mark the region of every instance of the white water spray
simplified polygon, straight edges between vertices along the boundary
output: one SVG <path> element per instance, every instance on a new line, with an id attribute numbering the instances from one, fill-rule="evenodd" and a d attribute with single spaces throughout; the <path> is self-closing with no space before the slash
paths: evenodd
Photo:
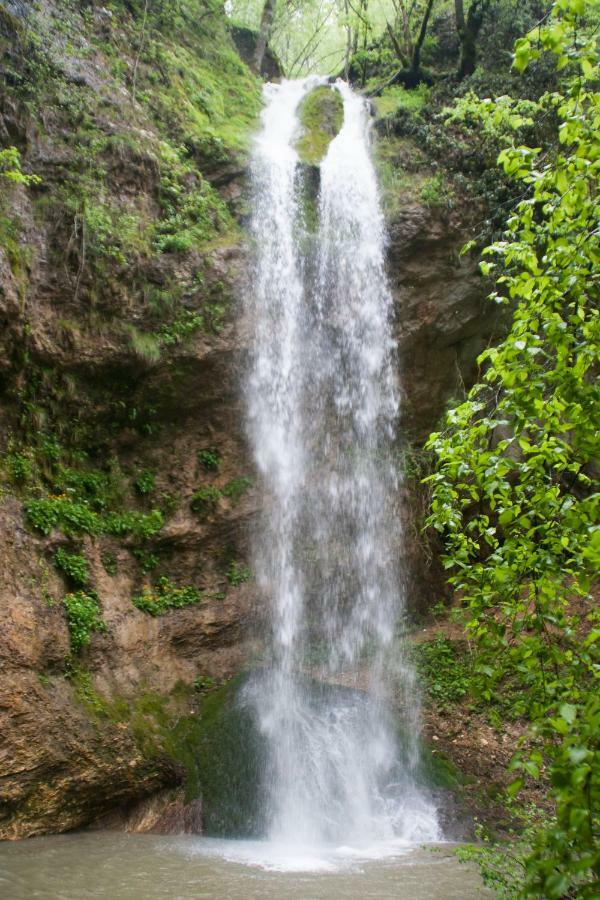
<path id="1" fill-rule="evenodd" d="M 268 835 L 274 841 L 303 845 L 436 840 L 440 838 L 435 809 L 416 783 L 418 713 L 411 670 L 403 661 L 396 635 L 405 604 L 396 565 L 401 534 L 394 508 L 398 484 L 393 442 L 398 405 L 390 321 L 392 303 L 384 266 L 385 231 L 369 149 L 368 105 L 341 82 L 333 87 L 343 97 L 344 123 L 321 165 L 317 231 L 310 234 L 303 224 L 302 169 L 292 145 L 299 126 L 296 111 L 303 96 L 320 81 L 315 78 L 266 86 L 262 130 L 256 142 L 253 168 L 254 200 L 252 228 L 256 244 L 256 275 L 247 310 L 252 327 L 251 361 L 246 388 L 249 436 L 266 494 L 263 523 L 254 543 L 254 565 L 260 588 L 272 601 L 272 661 L 256 685 L 253 699 L 261 728 L 267 739 L 269 763 L 265 777 Z M 402 735 L 398 737 L 387 694 L 394 660 L 397 688 L 404 697 Z"/>

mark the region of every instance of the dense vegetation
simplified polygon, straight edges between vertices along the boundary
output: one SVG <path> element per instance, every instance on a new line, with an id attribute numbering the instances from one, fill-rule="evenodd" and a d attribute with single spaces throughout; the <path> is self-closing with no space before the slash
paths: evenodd
<path id="1" fill-rule="evenodd" d="M 457 104 L 451 118 L 467 127 L 494 131 L 506 145 L 498 158 L 507 176 L 521 182 L 523 199 L 512 210 L 504 236 L 486 249 L 482 271 L 496 283 L 492 301 L 511 305 L 512 323 L 506 339 L 479 359 L 485 375 L 465 400 L 450 411 L 444 430 L 431 436 L 429 446 L 435 457 L 430 524 L 442 534 L 451 581 L 468 610 L 467 628 L 477 644 L 475 680 L 480 692 L 489 699 L 507 683 L 518 687 L 519 712 L 531 722 L 527 741 L 515 756 L 513 794 L 517 794 L 527 778 L 547 780 L 555 809 L 550 819 L 529 832 L 531 844 L 523 865 L 524 885 L 514 888 L 529 895 L 555 898 L 597 896 L 600 884 L 600 702 L 598 690 L 600 620 L 593 596 L 600 558 L 597 479 L 598 361 L 600 330 L 597 301 L 599 251 L 597 198 L 599 111 L 597 54 L 594 39 L 598 23 L 584 2 L 560 0 L 543 26 L 517 42 L 514 65 L 521 72 L 546 52 L 554 55 L 560 74 L 559 87 L 530 102 L 503 96 L 494 102 L 469 95 Z M 527 146 L 518 139 L 524 130 L 544 120 L 551 120 L 554 138 L 543 147 Z"/>

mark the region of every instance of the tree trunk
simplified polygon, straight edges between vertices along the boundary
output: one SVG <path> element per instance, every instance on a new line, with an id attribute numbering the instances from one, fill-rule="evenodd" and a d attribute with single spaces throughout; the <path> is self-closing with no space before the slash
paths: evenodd
<path id="1" fill-rule="evenodd" d="M 475 70 L 477 62 L 477 41 L 483 22 L 488 7 L 493 0 L 473 0 L 465 18 L 463 0 L 455 0 L 455 12 L 456 24 L 460 45 L 460 59 L 458 73 L 458 78 L 462 79 L 472 74 Z"/>
<path id="2" fill-rule="evenodd" d="M 268 43 L 275 13 L 276 0 L 265 0 L 264 6 L 262 12 L 261 19 L 253 61 L 253 68 L 260 76 L 264 57 Z"/>
<path id="3" fill-rule="evenodd" d="M 434 0 L 428 0 L 417 39 L 414 45 L 411 63 L 411 72 L 416 80 L 420 73 L 420 57 L 421 51 L 426 35 Z"/>

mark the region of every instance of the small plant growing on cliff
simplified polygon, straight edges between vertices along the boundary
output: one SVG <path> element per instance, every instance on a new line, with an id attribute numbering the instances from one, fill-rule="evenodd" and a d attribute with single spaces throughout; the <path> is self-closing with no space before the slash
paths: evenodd
<path id="1" fill-rule="evenodd" d="M 238 586 L 250 580 L 254 576 L 250 568 L 242 564 L 232 561 L 227 571 L 227 580 L 231 586 Z"/>
<path id="2" fill-rule="evenodd" d="M 206 484 L 197 489 L 192 496 L 191 508 L 196 514 L 199 519 L 203 520 L 216 511 L 219 500 L 222 496 L 221 492 L 216 486 Z"/>
<path id="3" fill-rule="evenodd" d="M 60 496 L 28 501 L 24 506 L 27 521 L 34 529 L 46 535 L 50 533 L 54 527 L 58 527 L 67 535 L 76 535 L 84 533 L 95 535 L 102 531 L 100 516 L 85 504 L 75 503 L 65 496 Z"/>
<path id="4" fill-rule="evenodd" d="M 220 455 L 218 450 L 212 446 L 208 448 L 205 448 L 198 451 L 198 460 L 201 466 L 208 471 L 217 472 L 220 465 Z"/>
<path id="5" fill-rule="evenodd" d="M 76 585 L 84 587 L 89 581 L 89 571 L 87 562 L 84 556 L 66 551 L 64 548 L 60 547 L 54 555 L 54 562 L 57 568 L 65 574 L 68 579 Z"/>
<path id="6" fill-rule="evenodd" d="M 154 588 L 144 587 L 142 594 L 133 597 L 132 601 L 136 608 L 153 616 L 161 615 L 171 609 L 184 607 L 198 602 L 205 596 L 199 589 L 193 586 L 178 587 L 168 577 L 164 576 L 158 579 Z"/>
<path id="7" fill-rule="evenodd" d="M 101 555 L 101 562 L 107 574 L 112 577 L 116 576 L 118 569 L 118 565 L 116 555 L 111 551 L 104 551 Z"/>
<path id="8" fill-rule="evenodd" d="M 155 490 L 156 484 L 156 479 L 154 473 L 149 470 L 143 470 L 138 473 L 134 481 L 134 487 L 139 494 L 143 496 L 150 494 Z"/>
<path id="9" fill-rule="evenodd" d="M 234 504 L 238 502 L 243 495 L 248 491 L 252 484 L 252 480 L 245 476 L 241 476 L 235 478 L 228 482 L 222 490 L 223 495 L 231 500 Z"/>
<path id="10" fill-rule="evenodd" d="M 13 183 L 27 186 L 39 183 L 41 180 L 39 176 L 32 174 L 26 174 L 22 172 L 20 154 L 16 147 L 12 146 L 0 150 L 0 178 Z"/>
<path id="11" fill-rule="evenodd" d="M 161 346 L 172 346 L 180 343 L 200 330 L 204 329 L 205 325 L 205 320 L 202 314 L 189 310 L 185 310 L 181 317 L 166 325 L 161 328 L 157 336 Z"/>
<path id="12" fill-rule="evenodd" d="M 438 173 L 433 176 L 425 180 L 422 186 L 420 197 L 422 202 L 428 206 L 440 208 L 450 209 L 456 200 L 456 195 L 452 187 L 446 182 L 441 174 Z"/>
<path id="13" fill-rule="evenodd" d="M 193 686 L 195 691 L 201 693 L 208 691 L 215 687 L 216 685 L 215 679 L 213 677 L 205 675 L 198 675 L 194 681 Z"/>
<path id="14" fill-rule="evenodd" d="M 144 548 L 135 548 L 132 552 L 139 564 L 142 571 L 147 572 L 154 570 L 159 565 L 159 559 L 156 554 Z"/>
<path id="15" fill-rule="evenodd" d="M 8 454 L 6 458 L 6 466 L 9 478 L 14 484 L 23 485 L 33 480 L 35 472 L 34 464 L 30 457 L 24 453 L 19 452 Z"/>
<path id="16" fill-rule="evenodd" d="M 161 359 L 160 343 L 155 335 L 142 332 L 131 325 L 127 325 L 126 330 L 129 334 L 131 345 L 134 352 L 140 359 L 149 363 L 156 363 Z"/>
<path id="17" fill-rule="evenodd" d="M 86 502 L 76 503 L 65 495 L 33 500 L 23 504 L 28 525 L 47 536 L 56 526 L 67 536 L 77 536 L 85 533 L 93 536 L 105 533 L 120 537 L 130 534 L 142 539 L 148 539 L 157 533 L 164 524 L 164 517 L 160 510 L 154 509 L 148 513 L 128 512 L 109 512 L 101 515 L 93 510 Z"/>
<path id="18" fill-rule="evenodd" d="M 154 536 L 162 527 L 164 523 L 164 517 L 161 511 L 155 508 L 148 513 L 125 512 L 121 513 L 108 513 L 103 522 L 103 529 L 105 533 L 121 536 L 129 534 L 142 539 L 148 539 Z"/>
<path id="19" fill-rule="evenodd" d="M 102 619 L 96 592 L 82 590 L 67 594 L 62 601 L 66 611 L 70 635 L 71 648 L 74 655 L 79 654 L 82 648 L 89 643 L 93 632 L 106 630 L 106 626 Z"/>

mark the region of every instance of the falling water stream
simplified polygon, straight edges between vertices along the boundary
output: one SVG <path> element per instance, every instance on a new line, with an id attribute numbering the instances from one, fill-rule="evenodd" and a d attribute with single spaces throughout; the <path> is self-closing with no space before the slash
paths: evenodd
<path id="1" fill-rule="evenodd" d="M 303 846 L 440 839 L 435 809 L 418 785 L 417 700 L 411 673 L 396 640 L 405 602 L 396 563 L 401 534 L 394 512 L 399 468 L 394 451 L 398 402 L 391 323 L 391 297 L 384 266 L 385 230 L 369 148 L 368 104 L 341 81 L 330 87 L 343 97 L 343 124 L 320 165 L 318 196 L 307 197 L 307 185 L 314 184 L 293 147 L 299 128 L 298 109 L 304 95 L 321 82 L 315 78 L 267 86 L 262 131 L 257 139 L 253 162 L 254 205 L 252 227 L 256 251 L 256 275 L 247 303 L 253 338 L 246 392 L 249 436 L 267 496 L 262 526 L 255 540 L 254 565 L 261 589 L 272 601 L 272 661 L 253 693 L 259 722 L 267 741 L 269 761 L 265 777 L 268 835 L 272 841 Z M 405 699 L 401 740 L 391 714 L 388 694 L 392 681 Z M 314 202 L 317 216 L 307 215 L 306 205 Z"/>

